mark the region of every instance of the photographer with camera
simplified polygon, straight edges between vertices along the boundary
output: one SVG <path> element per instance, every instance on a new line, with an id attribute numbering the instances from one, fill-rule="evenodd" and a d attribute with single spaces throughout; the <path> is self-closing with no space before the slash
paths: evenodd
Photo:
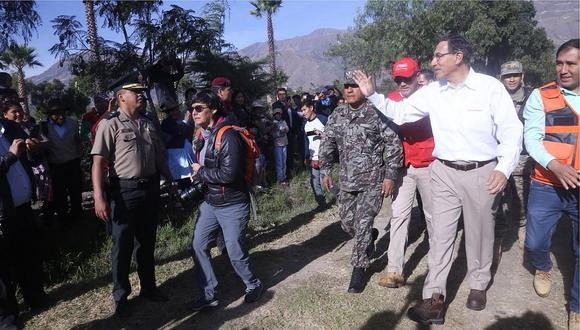
<path id="1" fill-rule="evenodd" d="M 210 91 L 202 91 L 196 95 L 191 105 L 194 123 L 201 128 L 201 136 L 195 142 L 198 163 L 193 164 L 193 182 L 201 181 L 205 186 L 204 201 L 199 208 L 199 214 L 194 232 L 193 244 L 193 255 L 196 266 L 197 279 L 202 292 L 201 297 L 190 306 L 192 310 L 197 311 L 207 307 L 214 307 L 218 305 L 216 291 L 218 282 L 210 262 L 209 246 L 215 239 L 220 228 L 223 232 L 227 252 L 232 265 L 238 275 L 246 285 L 245 303 L 256 302 L 262 295 L 263 285 L 251 270 L 248 252 L 244 244 L 246 230 L 249 218 L 250 205 L 249 186 L 245 179 L 246 168 L 245 157 L 248 147 L 238 130 L 233 126 L 230 117 L 225 117 L 219 97 Z"/>
<path id="2" fill-rule="evenodd" d="M 15 286 L 19 284 L 24 301 L 32 310 L 45 306 L 47 298 L 42 285 L 42 267 L 38 249 L 39 235 L 35 227 L 31 205 L 34 194 L 34 180 L 27 156 L 27 150 L 31 152 L 32 141 L 27 136 L 17 123 L 1 119 L 0 124 L 0 289 L 0 329 L 16 329 L 18 313 L 18 304 L 16 299 Z"/>

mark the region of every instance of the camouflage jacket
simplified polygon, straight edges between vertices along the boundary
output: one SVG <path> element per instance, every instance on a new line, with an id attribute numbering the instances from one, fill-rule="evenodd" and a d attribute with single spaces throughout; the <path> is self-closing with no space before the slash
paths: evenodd
<path id="1" fill-rule="evenodd" d="M 350 105 L 342 105 L 336 108 L 329 118 L 323 135 L 319 153 L 319 158 L 322 176 L 329 175 L 333 164 L 337 159 L 340 164 L 340 189 L 346 191 L 364 191 L 371 185 L 381 184 L 385 178 L 395 180 L 403 164 L 403 150 L 399 137 L 388 125 L 388 119 L 380 115 L 374 106 L 368 100 L 359 110 L 351 110 Z"/>

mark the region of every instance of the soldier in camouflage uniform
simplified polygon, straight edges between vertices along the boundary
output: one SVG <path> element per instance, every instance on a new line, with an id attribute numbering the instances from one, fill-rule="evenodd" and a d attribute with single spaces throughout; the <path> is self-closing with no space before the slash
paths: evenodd
<path id="1" fill-rule="evenodd" d="M 383 197 L 391 194 L 397 177 L 402 166 L 403 154 L 401 143 L 397 135 L 388 125 L 388 119 L 381 116 L 373 105 L 367 101 L 356 83 L 348 79 L 344 86 L 344 93 L 347 104 L 338 106 L 329 117 L 321 143 L 319 154 L 323 188 L 329 191 L 332 187 L 331 170 L 337 153 L 340 166 L 340 192 L 338 197 L 339 213 L 343 230 L 355 239 L 351 260 L 353 271 L 348 291 L 352 293 L 361 293 L 364 285 L 365 276 L 364 271 L 369 265 L 371 256 L 374 251 L 374 241 L 379 233 L 373 226 L 374 219 L 381 208 Z"/>
<path id="2" fill-rule="evenodd" d="M 520 248 L 523 250 L 526 233 L 527 203 L 530 184 L 530 178 L 533 171 L 534 162 L 529 156 L 524 146 L 518 164 L 509 180 L 507 188 L 504 192 L 504 200 L 508 202 L 511 217 L 517 217 L 519 221 L 518 239 Z M 520 121 L 524 124 L 523 111 L 525 103 L 532 90 L 523 84 L 524 73 L 522 64 L 518 61 L 510 61 L 502 64 L 501 69 L 500 78 L 505 87 L 512 99 Z M 499 219 L 499 225 L 507 225 Z"/>

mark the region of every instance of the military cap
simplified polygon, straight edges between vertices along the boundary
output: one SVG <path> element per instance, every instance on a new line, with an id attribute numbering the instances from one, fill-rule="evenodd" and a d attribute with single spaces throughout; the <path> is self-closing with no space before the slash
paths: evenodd
<path id="1" fill-rule="evenodd" d="M 353 71 L 346 71 L 345 74 L 345 78 L 344 85 L 354 85 L 358 86 L 358 85 L 354 80 L 353 75 Z"/>
<path id="2" fill-rule="evenodd" d="M 501 66 L 501 71 L 500 75 L 502 76 L 510 74 L 522 74 L 523 72 L 523 65 L 518 61 L 510 61 L 503 63 Z"/>
<path id="3" fill-rule="evenodd" d="M 109 86 L 109 90 L 114 91 L 112 92 L 117 92 L 124 89 L 127 90 L 139 92 L 140 91 L 144 91 L 148 89 L 143 83 L 142 78 L 138 71 L 133 71 L 128 74 L 122 77 Z"/>
<path id="4" fill-rule="evenodd" d="M 262 101 L 256 100 L 251 104 L 252 109 L 253 108 L 266 108 L 266 107 Z"/>
<path id="5" fill-rule="evenodd" d="M 221 77 L 217 77 L 212 80 L 211 85 L 213 87 L 229 87 L 231 86 L 231 82 L 228 78 L 220 76 Z"/>

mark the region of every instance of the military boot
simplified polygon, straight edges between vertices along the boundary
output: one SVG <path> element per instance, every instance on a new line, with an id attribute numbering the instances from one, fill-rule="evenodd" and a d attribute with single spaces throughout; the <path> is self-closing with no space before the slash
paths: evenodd
<path id="1" fill-rule="evenodd" d="M 361 293 L 363 290 L 365 278 L 365 269 L 361 267 L 354 267 L 352 272 L 351 279 L 348 290 L 349 293 Z"/>

